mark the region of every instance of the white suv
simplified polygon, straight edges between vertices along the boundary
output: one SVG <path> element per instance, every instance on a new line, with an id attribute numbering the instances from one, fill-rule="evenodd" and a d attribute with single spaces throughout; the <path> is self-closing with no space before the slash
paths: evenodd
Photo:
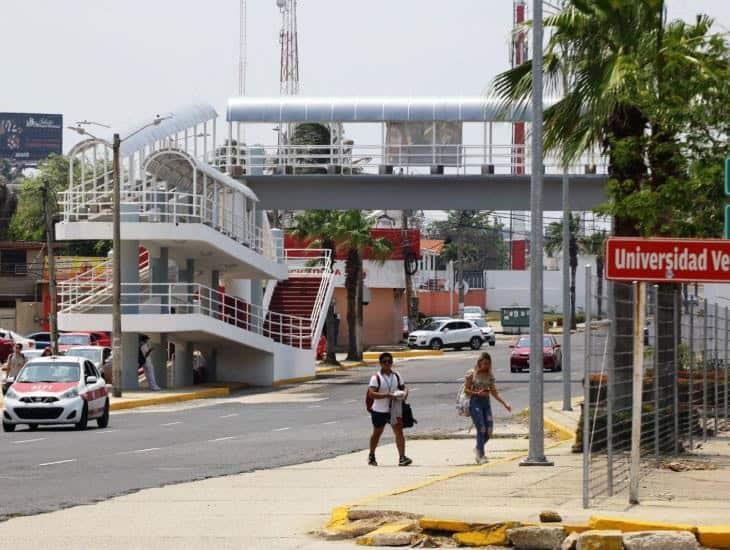
<path id="1" fill-rule="evenodd" d="M 485 341 L 481 329 L 471 321 L 458 319 L 448 319 L 450 320 L 435 321 L 409 334 L 408 343 L 409 348 L 429 348 L 438 350 L 445 347 L 449 347 L 458 350 L 468 346 L 475 350 L 480 349 Z"/>

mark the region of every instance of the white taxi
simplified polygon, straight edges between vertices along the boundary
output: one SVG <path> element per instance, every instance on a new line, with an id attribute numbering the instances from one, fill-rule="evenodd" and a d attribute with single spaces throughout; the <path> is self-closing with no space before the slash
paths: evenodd
<path id="1" fill-rule="evenodd" d="M 109 397 L 105 382 L 92 362 L 81 357 L 52 356 L 32 359 L 22 368 L 5 395 L 3 415 L 3 431 L 12 432 L 18 424 L 27 424 L 32 431 L 40 425 L 55 424 L 73 424 L 76 429 L 82 430 L 87 427 L 88 420 L 95 418 L 100 429 L 107 427 L 109 420 Z"/>

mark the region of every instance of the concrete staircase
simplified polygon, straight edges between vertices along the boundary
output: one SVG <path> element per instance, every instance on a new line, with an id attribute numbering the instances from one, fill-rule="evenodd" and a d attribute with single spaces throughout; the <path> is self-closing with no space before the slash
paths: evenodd
<path id="1" fill-rule="evenodd" d="M 321 279 L 314 277 L 291 277 L 287 280 L 278 282 L 274 291 L 269 308 L 270 312 L 284 314 L 299 317 L 307 321 L 306 326 L 308 330 L 311 325 L 309 320 L 315 318 L 320 313 L 315 311 L 317 296 L 320 289 Z M 301 342 L 282 341 L 291 338 L 286 336 L 281 339 L 276 338 L 274 322 L 271 318 L 267 318 L 267 327 L 271 328 L 273 333 L 272 338 L 282 343 L 311 349 L 312 345 L 310 334 L 302 335 Z"/>

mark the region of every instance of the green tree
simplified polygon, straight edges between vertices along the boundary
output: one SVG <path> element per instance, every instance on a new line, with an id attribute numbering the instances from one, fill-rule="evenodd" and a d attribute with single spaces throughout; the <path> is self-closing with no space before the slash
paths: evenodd
<path id="1" fill-rule="evenodd" d="M 305 123 L 296 125 L 290 140 L 291 145 L 298 146 L 310 146 L 306 149 L 295 149 L 294 154 L 298 156 L 296 160 L 297 165 L 310 165 L 325 164 L 330 163 L 330 155 L 331 133 L 327 126 L 317 123 Z M 297 166 L 296 173 L 321 173 L 326 172 L 326 168 L 313 166 L 310 168 L 304 168 Z M 318 148 L 313 146 L 324 146 Z"/>
<path id="2" fill-rule="evenodd" d="M 347 315 L 349 339 L 347 360 L 358 361 L 362 360 L 363 347 L 362 340 L 363 310 L 363 256 L 367 250 L 375 261 L 385 261 L 393 251 L 392 243 L 384 238 L 374 238 L 371 231 L 375 224 L 375 219 L 365 215 L 361 210 L 347 210 L 339 213 L 335 233 L 335 239 L 338 244 L 338 249 L 346 251 L 346 271 L 345 286 L 347 293 Z"/>
<path id="3" fill-rule="evenodd" d="M 465 271 L 479 271 L 504 268 L 507 263 L 508 249 L 502 235 L 503 226 L 490 219 L 490 212 L 474 210 L 454 210 L 449 212 L 446 220 L 432 222 L 428 227 L 426 233 L 429 237 L 446 240 L 440 261 L 445 262 L 463 260 Z"/>
<path id="4" fill-rule="evenodd" d="M 337 233 L 337 226 L 340 214 L 336 211 L 322 210 L 309 210 L 295 216 L 292 234 L 302 240 L 311 240 L 310 247 L 315 248 L 322 248 L 330 251 L 330 256 L 333 266 L 335 261 L 337 246 L 334 237 Z M 336 355 L 336 343 L 334 339 L 334 328 L 336 321 L 334 299 L 328 307 L 326 320 L 327 340 L 327 349 L 325 363 L 333 365 L 339 365 Z"/>
<path id="5" fill-rule="evenodd" d="M 576 274 L 578 262 L 578 238 L 580 222 L 580 217 L 570 213 L 569 231 L 570 235 L 568 250 L 570 270 L 570 290 L 571 320 L 570 329 L 575 330 L 577 326 L 576 315 L 576 298 L 575 294 L 576 280 Z M 553 257 L 557 253 L 563 250 L 563 221 L 552 222 L 547 226 L 544 241 L 544 249 L 548 256 Z"/>
<path id="6" fill-rule="evenodd" d="M 68 159 L 59 155 L 51 155 L 47 160 L 41 163 L 36 174 L 21 180 L 21 188 L 16 209 L 11 219 L 9 230 L 9 235 L 13 240 L 45 241 L 45 204 L 41 189 L 47 185 L 50 191 L 48 196 L 51 203 L 50 207 L 54 218 L 59 212 L 58 195 L 68 187 L 68 174 L 69 166 Z M 66 245 L 64 252 L 69 254 L 89 256 L 106 254 L 110 248 L 110 241 L 75 241 Z"/>

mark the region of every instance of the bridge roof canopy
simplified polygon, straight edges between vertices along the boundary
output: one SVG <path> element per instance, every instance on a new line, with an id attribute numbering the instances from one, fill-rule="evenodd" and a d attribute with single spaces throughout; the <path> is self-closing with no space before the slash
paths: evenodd
<path id="1" fill-rule="evenodd" d="M 231 122 L 262 123 L 300 123 L 307 122 L 330 123 L 429 122 L 517 122 L 531 120 L 529 108 L 517 107 L 506 107 L 500 99 L 483 96 L 461 97 L 324 97 L 287 96 L 283 97 L 235 97 L 228 99 L 227 120 Z"/>

